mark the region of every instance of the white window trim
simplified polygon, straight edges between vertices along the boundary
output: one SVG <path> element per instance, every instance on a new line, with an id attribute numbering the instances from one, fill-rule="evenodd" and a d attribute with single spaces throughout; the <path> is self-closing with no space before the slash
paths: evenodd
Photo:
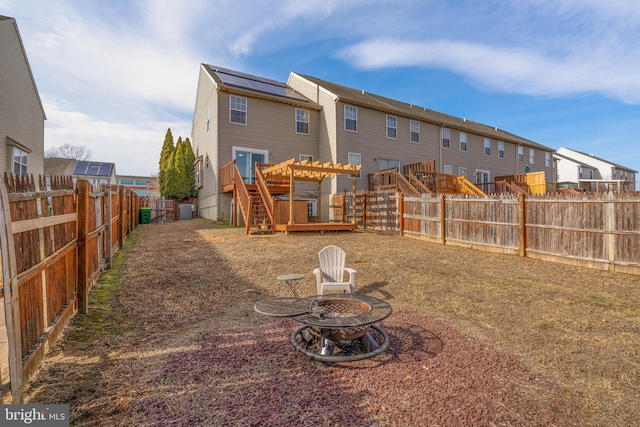
<path id="1" fill-rule="evenodd" d="M 519 163 L 524 162 L 524 147 L 522 146 L 518 146 L 517 153 L 517 160 Z"/>
<path id="2" fill-rule="evenodd" d="M 295 111 L 295 133 L 298 134 L 305 135 L 309 135 L 310 133 L 310 114 L 309 110 L 304 109 L 300 108 L 296 108 Z M 298 123 L 306 123 L 307 127 L 307 132 L 299 132 L 298 129 Z M 301 111 L 306 112 L 306 116 L 307 120 L 306 121 L 298 119 L 298 111 Z"/>
<path id="3" fill-rule="evenodd" d="M 248 102 L 247 98 L 234 95 L 230 95 L 229 98 L 229 122 L 233 124 L 241 125 L 245 125 L 246 126 L 248 122 Z M 244 103 L 245 109 L 244 111 L 232 108 L 232 98 L 244 99 Z M 244 122 L 236 122 L 232 121 L 232 111 L 239 111 L 244 112 Z"/>
<path id="4" fill-rule="evenodd" d="M 450 149 L 451 144 L 450 137 L 450 129 L 446 128 L 442 127 L 444 128 L 441 128 L 441 147 L 444 149 Z M 447 140 L 447 145 L 445 148 L 444 141 Z M 445 139 L 445 135 L 446 133 L 446 137 Z"/>
<path id="5" fill-rule="evenodd" d="M 458 176 L 462 176 L 466 177 L 467 171 L 466 167 L 459 167 L 458 170 Z"/>
<path id="6" fill-rule="evenodd" d="M 460 142 L 459 147 L 461 152 L 468 152 L 468 140 L 467 133 L 463 132 L 460 132 Z M 463 149 L 463 144 L 464 142 L 465 149 Z"/>
<path id="7" fill-rule="evenodd" d="M 13 145 L 11 148 L 11 173 L 17 176 L 26 176 L 28 173 L 28 161 L 29 151 L 25 150 L 20 147 Z M 20 173 L 16 175 L 15 171 L 16 165 L 20 165 Z M 16 161 L 16 150 L 18 155 L 19 161 Z M 22 160 L 24 157 L 24 163 Z"/>
<path id="8" fill-rule="evenodd" d="M 397 123 L 397 117 L 395 116 L 390 115 L 386 115 L 386 138 L 389 139 L 397 140 L 397 132 L 398 128 Z M 389 123 L 389 119 L 391 118 L 395 120 L 395 126 L 390 126 Z M 389 132 L 392 128 L 395 132 L 395 136 L 393 137 L 389 136 Z"/>
<path id="9" fill-rule="evenodd" d="M 531 148 L 529 148 L 529 165 L 531 165 L 535 164 L 535 149 Z"/>
<path id="10" fill-rule="evenodd" d="M 420 143 L 420 122 L 418 121 L 411 120 L 410 123 L 410 142 L 418 144 Z M 417 125 L 417 132 L 413 130 L 413 124 Z M 413 141 L 413 135 L 416 134 L 417 136 L 417 141 Z"/>
<path id="11" fill-rule="evenodd" d="M 547 152 L 545 152 L 545 167 L 550 167 L 551 165 L 551 153 Z"/>
<path id="12" fill-rule="evenodd" d="M 308 161 L 313 162 L 313 156 L 311 155 L 304 154 L 300 154 L 299 156 L 299 160 L 301 161 L 306 160 L 310 160 Z"/>
<path id="13" fill-rule="evenodd" d="M 505 159 L 505 143 L 502 141 L 498 141 L 498 158 L 501 159 Z"/>
<path id="14" fill-rule="evenodd" d="M 443 168 L 443 173 L 452 175 L 453 173 L 453 166 L 451 165 L 444 165 Z"/>
<path id="15" fill-rule="evenodd" d="M 491 140 L 488 138 L 484 138 L 484 148 L 483 150 L 484 156 L 490 157 L 491 155 Z M 487 155 L 487 149 L 489 150 Z"/>
<path id="16" fill-rule="evenodd" d="M 348 152 L 347 157 L 347 164 L 351 164 L 353 166 L 361 165 L 362 159 L 362 157 L 360 153 L 358 153 Z M 360 161 L 356 164 L 352 163 L 350 160 L 352 156 L 357 156 L 359 160 Z M 357 174 L 356 179 L 360 179 L 361 177 L 361 173 L 362 169 L 361 168 L 359 172 L 358 170 L 358 176 Z"/>
<path id="17" fill-rule="evenodd" d="M 344 130 L 349 132 L 353 132 L 357 133 L 358 129 L 358 112 L 357 107 L 349 105 L 344 105 Z M 355 119 L 347 117 L 347 108 L 353 109 L 355 112 Z M 353 120 L 355 123 L 355 130 L 349 129 L 347 127 L 347 120 Z"/>

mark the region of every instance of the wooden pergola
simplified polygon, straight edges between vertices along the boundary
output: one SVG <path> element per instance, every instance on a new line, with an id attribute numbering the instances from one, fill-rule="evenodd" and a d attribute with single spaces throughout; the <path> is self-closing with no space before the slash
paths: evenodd
<path id="1" fill-rule="evenodd" d="M 289 226 L 294 224 L 293 204 L 294 194 L 294 180 L 307 181 L 313 181 L 318 183 L 318 211 L 321 212 L 321 186 L 322 182 L 325 178 L 345 174 L 351 175 L 353 180 L 353 192 L 355 195 L 356 189 L 356 178 L 360 171 L 362 165 L 355 165 L 347 164 L 324 162 L 304 160 L 297 160 L 294 158 L 273 166 L 266 168 L 261 171 L 265 179 L 271 178 L 276 179 L 290 179 L 289 202 Z M 355 224 L 355 217 L 353 221 Z"/>

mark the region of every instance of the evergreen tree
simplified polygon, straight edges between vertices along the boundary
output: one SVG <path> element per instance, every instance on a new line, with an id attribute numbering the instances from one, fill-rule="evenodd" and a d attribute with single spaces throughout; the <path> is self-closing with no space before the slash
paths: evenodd
<path id="1" fill-rule="evenodd" d="M 167 197 L 167 184 L 166 175 L 170 165 L 169 159 L 171 154 L 175 151 L 173 135 L 169 127 L 166 133 L 164 144 L 161 151 L 159 163 L 159 186 L 160 192 L 163 197 Z"/>
<path id="2" fill-rule="evenodd" d="M 176 190 L 177 175 L 175 165 L 175 158 L 176 154 L 174 150 L 173 152 L 171 152 L 167 161 L 167 167 L 165 170 L 165 186 L 163 196 L 168 199 L 176 199 L 177 188 Z"/>
<path id="3" fill-rule="evenodd" d="M 184 142 L 185 164 L 186 177 L 189 189 L 188 198 L 193 197 L 197 197 L 198 193 L 195 184 L 195 173 L 194 169 L 195 165 L 195 155 L 191 146 L 189 138 L 187 137 Z"/>
<path id="4" fill-rule="evenodd" d="M 176 148 L 173 168 L 175 171 L 175 192 L 174 196 L 177 200 L 181 201 L 189 197 L 190 189 L 188 185 L 185 167 L 185 145 L 180 137 Z"/>

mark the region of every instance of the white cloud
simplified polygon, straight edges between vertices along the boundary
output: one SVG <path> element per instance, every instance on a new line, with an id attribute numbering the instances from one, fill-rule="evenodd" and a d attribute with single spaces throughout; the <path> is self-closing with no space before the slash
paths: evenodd
<path id="1" fill-rule="evenodd" d="M 190 136 L 191 122 L 163 122 L 157 121 L 132 124 L 121 122 L 107 122 L 71 109 L 67 106 L 62 106 L 46 99 L 43 102 L 48 118 L 45 128 L 45 150 L 54 147 L 67 143 L 76 146 L 83 146 L 92 151 L 91 160 L 116 163 L 116 170 L 117 174 L 147 175 L 157 173 L 159 157 L 167 128 L 171 128 L 175 139 L 181 136 L 185 138 Z"/>
<path id="2" fill-rule="evenodd" d="M 605 96 L 619 99 L 627 103 L 640 103 L 640 82 L 637 78 L 637 70 L 640 66 L 639 59 L 626 57 L 626 52 L 597 50 L 563 55 L 555 55 L 522 48 L 504 48 L 474 43 L 448 40 L 422 41 L 411 41 L 395 39 L 372 39 L 343 49 L 339 55 L 361 69 L 373 69 L 416 66 L 441 68 L 455 72 L 496 90 L 523 94 L 556 96 L 586 93 L 599 93 Z"/>

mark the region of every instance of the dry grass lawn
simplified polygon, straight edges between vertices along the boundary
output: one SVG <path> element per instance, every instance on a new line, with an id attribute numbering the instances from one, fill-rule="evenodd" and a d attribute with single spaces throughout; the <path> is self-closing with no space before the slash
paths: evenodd
<path id="1" fill-rule="evenodd" d="M 564 425 L 633 426 L 640 420 L 640 277 L 582 268 L 452 246 L 444 246 L 390 234 L 370 232 L 246 236 L 243 231 L 200 219 L 173 223 L 144 225 L 134 231 L 114 264 L 92 291 L 90 314 L 75 317 L 60 344 L 51 350 L 41 369 L 26 387 L 27 403 L 70 403 L 73 425 L 222 425 L 292 425 L 414 426 L 419 425 Z M 303 295 L 314 295 L 317 252 L 330 243 L 346 249 L 348 266 L 357 269 L 356 290 L 391 302 L 395 312 L 382 323 L 392 342 L 385 357 L 333 365 L 323 370 L 291 346 L 289 337 L 297 325 L 292 319 L 267 317 L 254 313 L 255 289 L 259 298 L 280 295 L 284 287 L 275 277 L 286 272 L 306 274 L 300 285 Z"/>

